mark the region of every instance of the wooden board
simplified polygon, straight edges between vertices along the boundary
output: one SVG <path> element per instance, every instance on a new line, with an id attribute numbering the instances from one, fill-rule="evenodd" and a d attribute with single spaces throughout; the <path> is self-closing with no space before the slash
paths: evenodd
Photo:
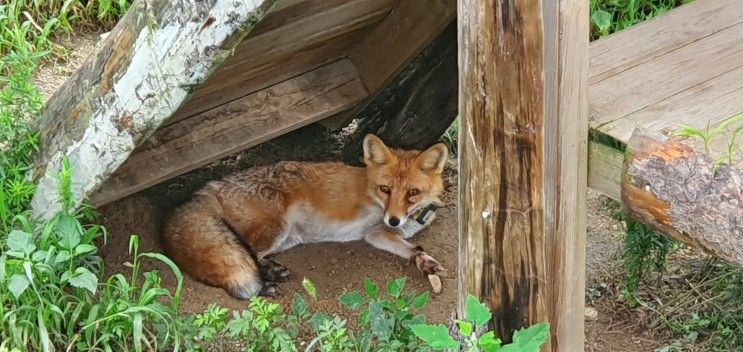
<path id="1" fill-rule="evenodd" d="M 359 30 L 372 27 L 384 19 L 390 10 L 392 0 L 307 0 L 271 13 L 266 20 L 261 22 L 253 33 L 235 49 L 234 53 L 192 96 L 189 100 L 171 119 L 168 123 L 173 123 L 246 95 L 275 82 L 267 82 L 255 80 L 255 76 L 265 72 L 267 66 L 280 64 L 288 58 L 302 55 L 305 62 L 320 62 L 345 55 L 344 47 L 339 47 L 340 42 L 346 46 L 359 41 L 362 37 L 356 37 L 353 41 L 349 41 L 349 33 L 363 33 Z M 320 47 L 337 47 L 336 52 L 312 49 Z M 273 76 L 284 78 L 289 75 L 279 73 Z M 314 68 L 309 65 L 301 72 L 305 72 Z M 253 84 L 244 85 L 245 81 Z M 258 83 L 267 84 L 260 87 Z"/>
<path id="2" fill-rule="evenodd" d="M 141 150 L 131 156 L 108 181 L 103 189 L 91 198 L 92 205 L 100 206 L 201 166 L 235 152 L 255 145 L 348 108 L 362 100 L 368 93 L 361 82 L 353 64 L 346 58 L 206 112 L 197 118 L 188 119 L 158 130 Z"/>
<path id="3" fill-rule="evenodd" d="M 354 48 L 349 56 L 356 66 L 366 86 L 373 94 L 393 79 L 396 74 L 431 42 L 456 16 L 456 0 L 401 0 L 396 2 L 394 8 L 386 19 L 375 28 L 373 32 Z"/>
<path id="4" fill-rule="evenodd" d="M 739 8 L 741 4 L 739 0 L 695 0 L 690 3 L 675 9 L 655 18 L 591 43 L 589 81 L 592 84 L 628 69 L 639 65 L 729 27 L 743 21 Z"/>
<path id="5" fill-rule="evenodd" d="M 40 121 L 40 152 L 30 176 L 37 182 L 37 190 L 31 203 L 34 217 L 46 220 L 62 208 L 58 200 L 58 172 L 63 159 L 67 159 L 72 170 L 71 189 L 73 206 L 77 206 L 104 183 L 130 155 L 133 149 L 151 134 L 186 101 L 192 87 L 204 81 L 267 12 L 274 1 L 252 1 L 237 7 L 225 2 L 197 2 L 186 7 L 170 6 L 168 1 L 160 0 L 146 1 L 136 0 L 95 52 L 63 85 L 47 102 Z"/>
<path id="6" fill-rule="evenodd" d="M 666 136 L 673 136 L 685 125 L 703 129 L 709 124 L 713 128 L 724 120 L 743 112 L 743 10 L 738 0 L 697 0 L 670 11 L 660 17 L 593 43 L 590 47 L 591 60 L 589 96 L 589 126 L 595 133 L 626 144 L 637 128 L 648 133 L 660 133 Z M 619 182 L 624 161 L 622 152 L 592 142 L 589 148 L 589 187 L 619 200 Z M 712 143 L 711 154 L 719 156 L 723 153 L 731 134 L 719 136 L 718 141 Z M 734 166 L 743 167 L 743 159 L 733 159 Z M 701 142 L 688 140 L 695 149 L 701 148 Z"/>
<path id="7" fill-rule="evenodd" d="M 544 31 L 545 112 L 544 125 L 544 227 L 547 264 L 548 314 L 550 324 L 552 351 L 583 351 L 585 342 L 584 324 L 585 286 L 587 167 L 589 40 L 589 3 L 583 0 L 543 1 Z"/>

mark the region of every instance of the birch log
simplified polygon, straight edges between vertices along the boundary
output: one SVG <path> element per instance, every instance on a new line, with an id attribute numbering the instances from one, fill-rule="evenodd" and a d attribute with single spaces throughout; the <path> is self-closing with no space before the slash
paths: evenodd
<path id="1" fill-rule="evenodd" d="M 72 191 L 76 204 L 82 202 L 104 182 L 127 158 L 134 148 L 156 130 L 214 70 L 231 52 L 263 17 L 273 4 L 275 0 L 211 0 L 207 1 L 185 0 L 174 1 L 158 0 L 136 0 L 127 13 L 83 65 L 56 93 L 47 103 L 38 127 L 41 134 L 41 151 L 30 177 L 39 184 L 32 202 L 34 216 L 45 219 L 59 210 L 57 173 L 64 157 L 68 158 L 72 171 Z"/>
<path id="2" fill-rule="evenodd" d="M 621 197 L 628 215 L 675 239 L 739 266 L 743 268 L 743 172 L 724 163 L 716 168 L 714 160 L 707 154 L 698 152 L 678 141 L 659 136 L 652 136 L 636 129 L 628 144 L 628 154 L 621 184 Z"/>

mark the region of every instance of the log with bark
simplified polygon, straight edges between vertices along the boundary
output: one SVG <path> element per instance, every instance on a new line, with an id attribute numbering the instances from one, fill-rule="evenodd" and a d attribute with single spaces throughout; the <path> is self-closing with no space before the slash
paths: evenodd
<path id="1" fill-rule="evenodd" d="M 57 173 L 64 157 L 68 158 L 72 171 L 72 190 L 74 201 L 79 202 L 96 190 L 127 158 L 135 147 L 152 133 L 164 122 L 231 52 L 267 12 L 276 0 L 230 1 L 226 0 L 194 1 L 136 0 L 122 19 L 79 70 L 66 82 L 48 102 L 38 127 L 41 134 L 41 151 L 31 176 L 39 185 L 32 202 L 34 216 L 47 218 L 59 210 Z"/>
<path id="2" fill-rule="evenodd" d="M 673 238 L 690 246 L 701 249 L 713 256 L 721 258 L 743 268 L 743 172 L 727 164 L 717 164 L 708 154 L 697 151 L 675 139 L 650 135 L 638 129 L 634 133 L 629 142 L 621 189 L 621 197 L 628 215 Z"/>

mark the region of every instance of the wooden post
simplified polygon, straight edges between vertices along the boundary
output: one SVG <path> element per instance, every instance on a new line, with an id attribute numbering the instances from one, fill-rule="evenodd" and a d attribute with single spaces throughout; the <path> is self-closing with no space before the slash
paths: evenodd
<path id="1" fill-rule="evenodd" d="M 58 185 L 56 176 L 63 158 L 67 157 L 73 172 L 72 191 L 77 202 L 82 201 L 99 188 L 104 181 L 123 163 L 134 149 L 160 126 L 212 72 L 223 61 L 273 5 L 274 0 L 228 1 L 179 1 L 149 0 L 134 2 L 127 13 L 97 49 L 95 54 L 62 86 L 46 105 L 39 128 L 41 133 L 41 152 L 31 176 L 39 184 L 32 203 L 36 217 L 47 218 L 61 208 L 57 201 Z"/>
<path id="2" fill-rule="evenodd" d="M 458 314 L 463 316 L 465 295 L 473 294 L 490 305 L 494 312 L 492 326 L 499 338 L 509 342 L 515 329 L 549 320 L 552 336 L 544 351 L 583 351 L 585 244 L 585 211 L 587 136 L 588 10 L 586 1 L 576 0 L 543 1 L 511 0 L 459 0 L 459 106 L 461 125 L 459 140 L 460 198 L 460 261 Z"/>

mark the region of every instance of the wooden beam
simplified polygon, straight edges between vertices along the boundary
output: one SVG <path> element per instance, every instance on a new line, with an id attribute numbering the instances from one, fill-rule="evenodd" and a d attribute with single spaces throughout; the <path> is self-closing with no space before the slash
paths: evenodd
<path id="1" fill-rule="evenodd" d="M 624 207 L 629 215 L 675 239 L 739 266 L 743 267 L 743 193 L 743 172 L 729 165 L 715 166 L 714 160 L 706 154 L 698 152 L 676 140 L 671 140 L 659 135 L 652 135 L 636 130 L 629 142 L 627 162 L 623 175 L 621 191 Z"/>
<path id="2" fill-rule="evenodd" d="M 124 164 L 91 199 L 92 204 L 100 206 L 207 164 L 220 158 L 253 146 L 351 107 L 365 98 L 367 93 L 352 63 L 348 59 L 343 59 L 188 119 L 160 129 L 127 160 Z"/>
<path id="3" fill-rule="evenodd" d="M 585 266 L 585 215 L 588 49 L 588 4 L 580 0 L 561 0 L 557 2 L 518 0 L 459 0 L 460 135 L 459 139 L 460 201 L 459 315 L 464 311 L 464 297 L 473 293 L 493 308 L 495 313 L 491 326 L 500 338 L 509 341 L 514 331 L 526 325 L 549 321 L 552 326 L 552 336 L 543 351 L 583 351 L 583 282 Z"/>
<path id="4" fill-rule="evenodd" d="M 58 182 L 55 174 L 59 169 L 62 158 L 67 157 L 73 170 L 72 191 L 75 201 L 81 201 L 96 190 L 127 158 L 133 149 L 159 127 L 186 99 L 193 89 L 204 81 L 267 12 L 273 4 L 274 0 L 250 1 L 238 7 L 229 1 L 221 1 L 178 3 L 162 0 L 137 0 L 92 56 L 57 92 L 46 105 L 39 128 L 41 133 L 41 152 L 31 177 L 39 184 L 32 203 L 35 216 L 48 218 L 61 208 L 57 201 Z"/>
<path id="5" fill-rule="evenodd" d="M 259 77 L 269 69 L 284 64 L 286 60 L 294 59 L 301 56 L 301 61 L 311 63 L 336 59 L 348 53 L 347 47 L 360 41 L 362 37 L 355 37 L 353 41 L 348 41 L 348 34 L 370 29 L 384 19 L 390 11 L 391 0 L 312 0 L 299 3 L 269 15 L 235 50 L 235 54 L 228 58 L 208 80 L 166 124 L 171 124 L 252 93 L 267 86 L 281 81 L 266 82 Z M 288 78 L 293 77 L 278 70 L 274 70 L 272 77 Z M 289 66 L 286 71 L 295 75 L 309 71 L 314 67 L 305 67 L 304 71 L 297 73 Z M 334 47 L 336 52 L 316 49 L 320 47 Z"/>
<path id="6" fill-rule="evenodd" d="M 587 210 L 586 206 L 588 163 L 588 85 L 589 63 L 589 2 L 582 0 L 543 1 L 544 27 L 545 117 L 543 126 L 544 140 L 544 189 L 545 203 L 544 214 L 547 263 L 548 316 L 551 327 L 551 351 L 582 351 L 584 347 L 586 224 Z"/>
<path id="7" fill-rule="evenodd" d="M 374 94 L 388 83 L 446 27 L 456 16 L 456 0 L 426 0 L 406 1 L 397 1 L 391 12 L 364 41 L 358 44 L 348 56 L 355 63 L 362 79 L 367 88 Z"/>
<path id="8" fill-rule="evenodd" d="M 348 137 L 344 153 L 347 157 L 357 159 L 362 153 L 362 140 L 367 133 L 373 133 L 383 138 L 388 145 L 398 148 L 423 150 L 438 141 L 457 116 L 458 75 L 457 60 L 457 26 L 454 20 L 433 42 L 372 100 L 356 118 L 356 126 L 352 136 Z"/>

